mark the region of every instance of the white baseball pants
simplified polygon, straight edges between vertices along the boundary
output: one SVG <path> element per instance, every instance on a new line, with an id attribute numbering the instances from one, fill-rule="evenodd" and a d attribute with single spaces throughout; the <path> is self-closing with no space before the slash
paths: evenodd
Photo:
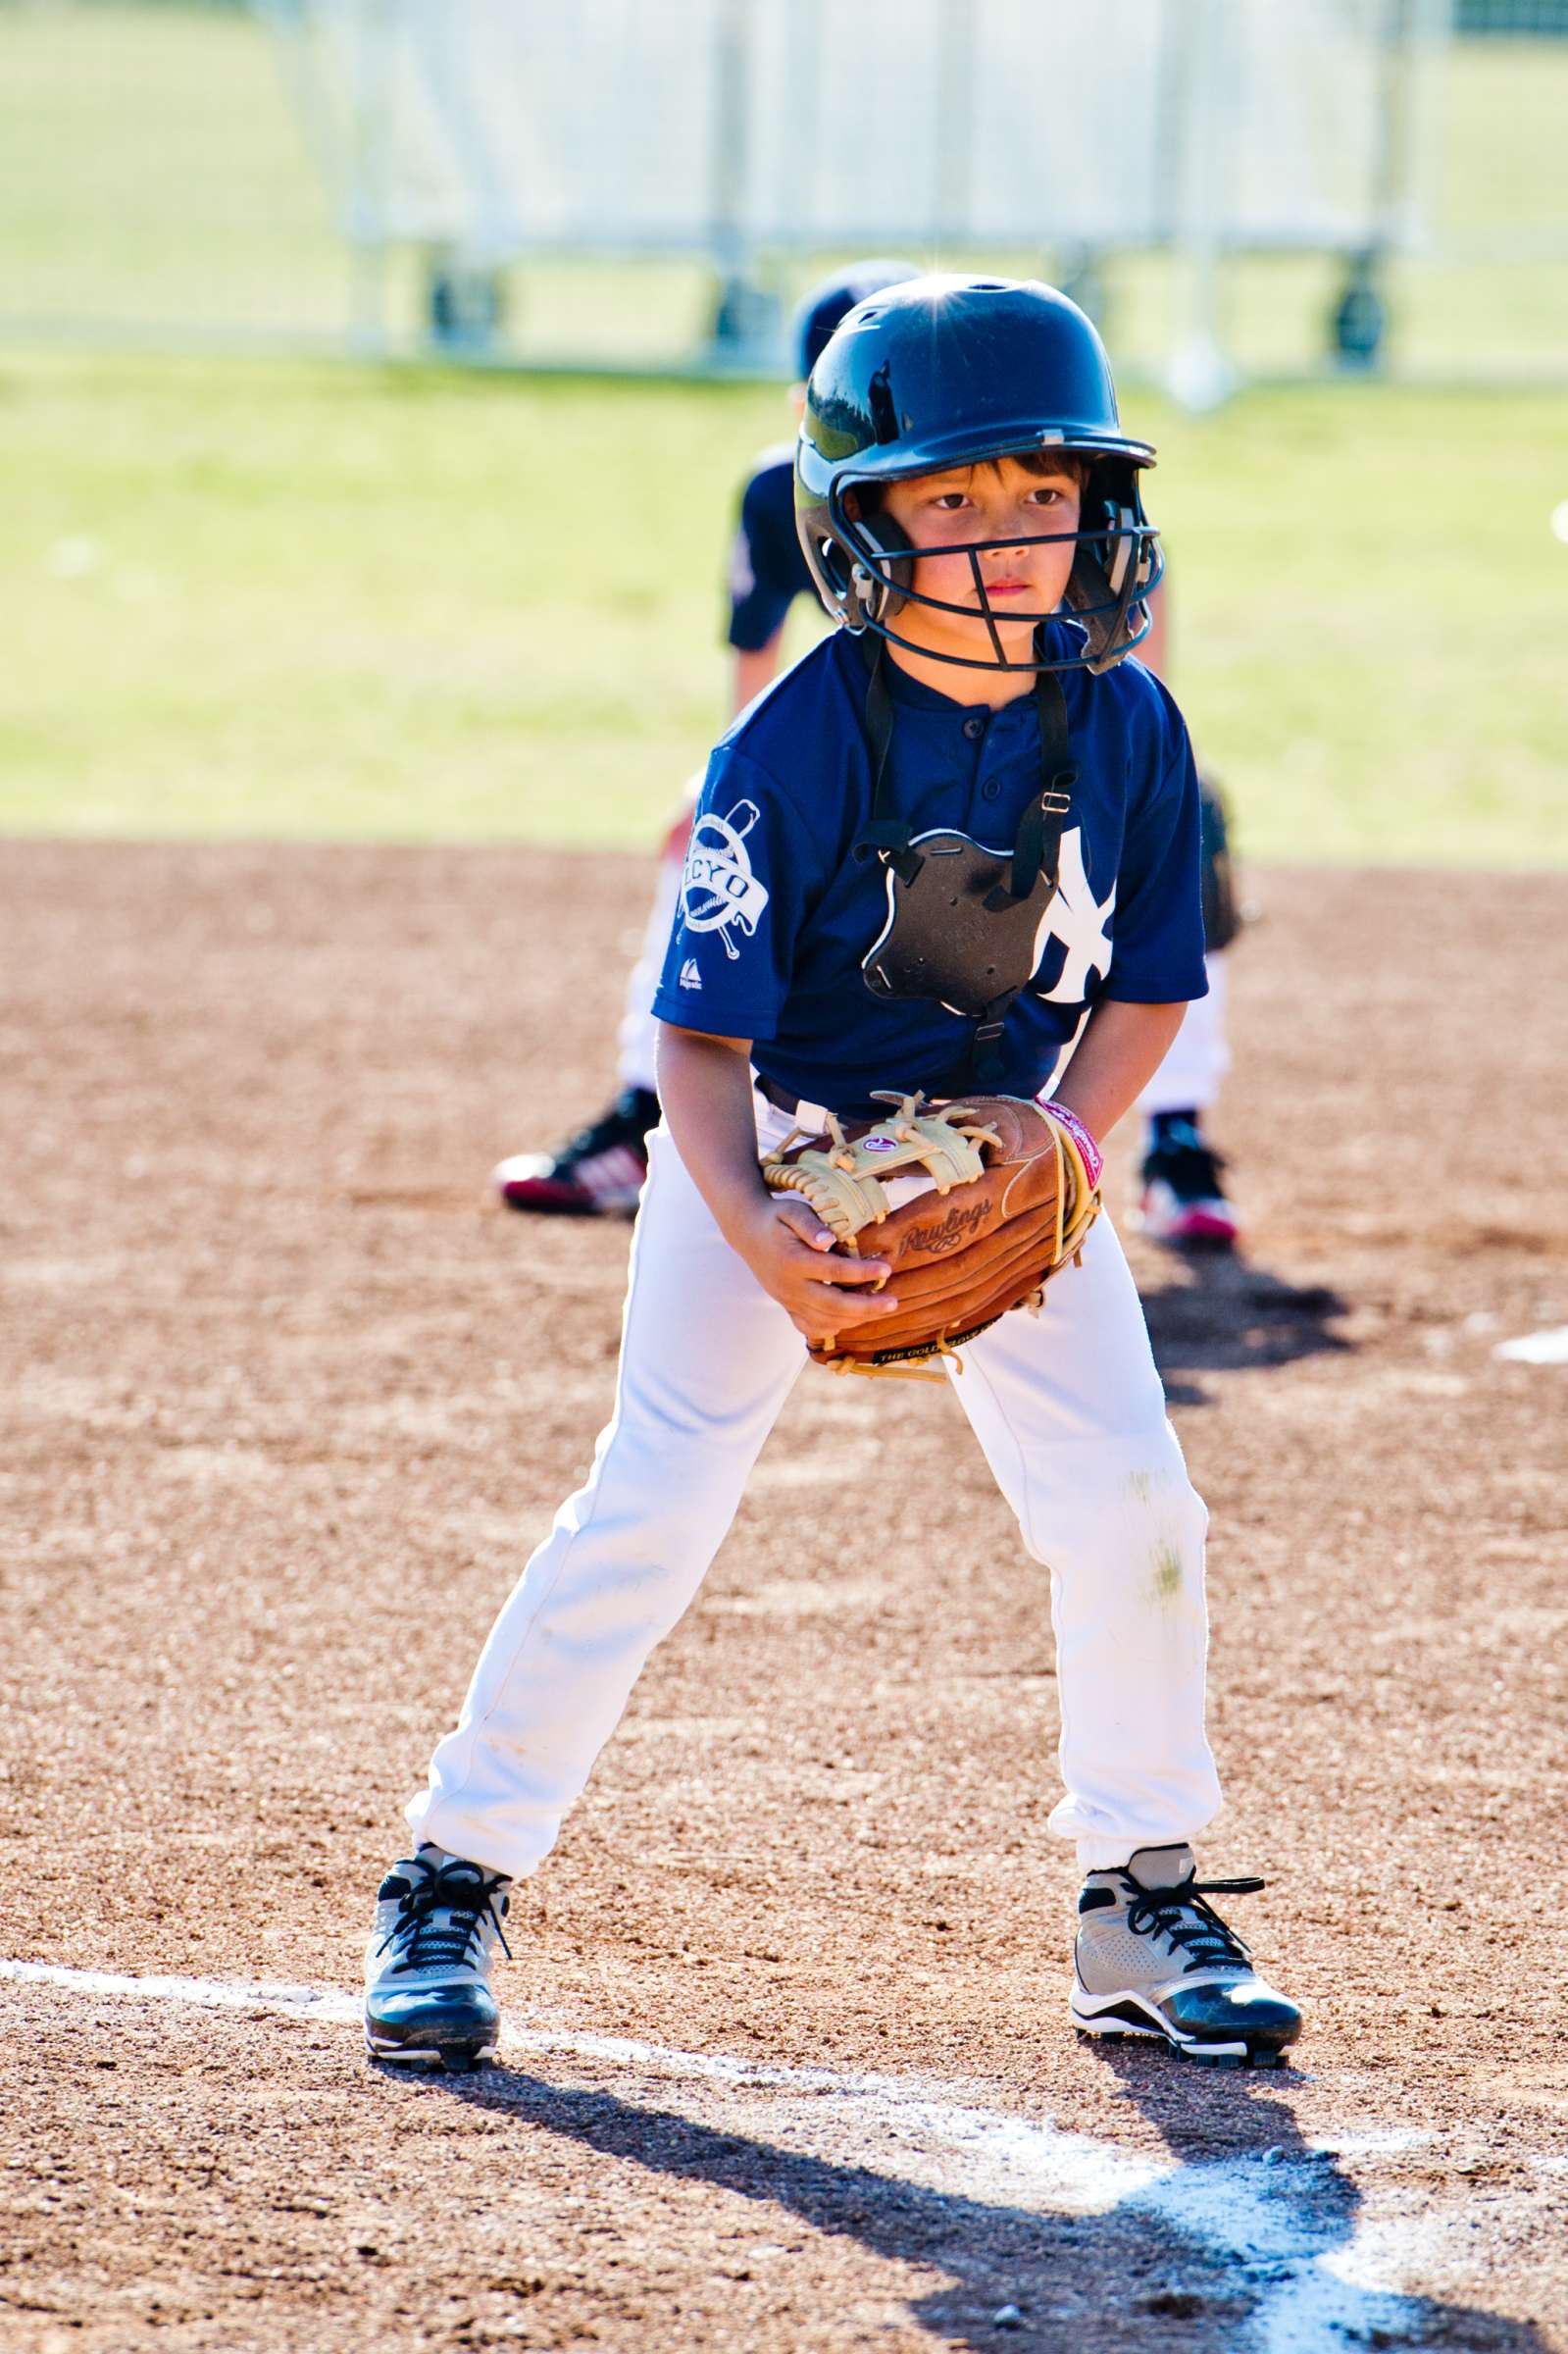
<path id="1" fill-rule="evenodd" d="M 722 1237 L 662 1125 L 650 1138 L 650 1172 L 633 1236 L 615 1406 L 586 1483 L 563 1507 L 489 1633 L 455 1730 L 435 1748 L 428 1784 L 406 1811 L 416 1836 L 513 1876 L 529 1874 L 549 1852 L 652 1651 L 689 1606 L 732 1522 L 751 1467 L 806 1359 L 801 1336 Z M 1166 1409 L 1136 1290 L 1108 1216 L 1089 1234 L 1081 1266 L 1056 1278 L 1039 1316 L 1015 1311 L 966 1347 L 953 1387 L 1048 1590 L 1056 1643 L 1064 1796 L 1049 1819 L 1088 1869 L 1122 1864 L 1137 1847 L 1192 1839 L 1217 1812 L 1220 1791 L 1204 1729 L 1203 1507 L 1191 1488 Z M 758 1100 L 761 1149 L 777 1144 L 790 1123 Z"/>
<path id="2" fill-rule="evenodd" d="M 618 1035 L 617 1087 L 657 1093 L 656 1068 L 658 1023 L 652 1011 L 674 924 L 683 874 L 683 849 L 681 855 L 661 855 L 654 894 L 639 952 L 630 976 Z"/>
<path id="3" fill-rule="evenodd" d="M 618 1086 L 623 1090 L 633 1088 L 657 1093 L 656 1062 L 658 1024 L 652 1012 L 680 896 L 691 824 L 705 780 L 701 768 L 686 780 L 678 813 L 672 823 L 661 853 L 653 896 L 637 959 L 630 975 L 618 1036 Z"/>
<path id="4" fill-rule="evenodd" d="M 1232 1059 L 1225 1029 L 1228 976 L 1225 952 L 1216 950 L 1205 957 L 1208 995 L 1189 1001 L 1181 1026 L 1160 1066 L 1138 1099 L 1138 1109 L 1147 1120 L 1162 1112 L 1211 1109 Z"/>

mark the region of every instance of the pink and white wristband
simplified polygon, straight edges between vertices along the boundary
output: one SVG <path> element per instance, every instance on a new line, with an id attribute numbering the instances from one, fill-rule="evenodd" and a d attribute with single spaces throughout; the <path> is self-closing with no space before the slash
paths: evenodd
<path id="1" fill-rule="evenodd" d="M 1036 1098 L 1039 1108 L 1063 1127 L 1073 1139 L 1079 1151 L 1091 1191 L 1098 1188 L 1103 1165 L 1103 1156 L 1088 1130 L 1078 1116 L 1066 1106 L 1052 1100 Z"/>

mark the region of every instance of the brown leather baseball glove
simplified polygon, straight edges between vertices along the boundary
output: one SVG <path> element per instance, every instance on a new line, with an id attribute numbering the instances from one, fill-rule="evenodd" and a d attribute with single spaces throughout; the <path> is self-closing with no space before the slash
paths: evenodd
<path id="1" fill-rule="evenodd" d="M 792 1135 L 761 1163 L 765 1180 L 773 1191 L 798 1193 L 835 1235 L 836 1250 L 858 1257 L 867 1227 L 869 1253 L 891 1261 L 898 1311 L 810 1347 L 814 1360 L 839 1372 L 921 1375 L 923 1359 L 950 1355 L 1013 1307 L 1042 1305 L 1044 1285 L 1077 1255 L 1099 1209 L 1099 1159 L 1091 1139 L 1071 1114 L 1010 1097 L 975 1096 L 935 1106 L 920 1097 L 887 1096 L 895 1110 L 878 1122 L 843 1126 L 831 1118 L 828 1135 Z"/>

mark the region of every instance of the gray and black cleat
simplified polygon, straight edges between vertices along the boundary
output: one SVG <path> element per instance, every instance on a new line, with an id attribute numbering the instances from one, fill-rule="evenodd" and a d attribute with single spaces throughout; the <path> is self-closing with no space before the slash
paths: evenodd
<path id="1" fill-rule="evenodd" d="M 1210 1895 L 1255 1893 L 1265 1885 L 1259 1878 L 1198 1881 L 1190 1847 L 1175 1845 L 1136 1851 L 1125 1868 L 1089 1872 L 1080 1895 L 1071 2015 L 1078 2029 L 1087 2036 L 1161 2038 L 1185 2057 L 1210 2065 L 1274 2067 L 1301 2030 L 1301 2011 L 1255 1973 L 1248 1948 L 1217 1916 L 1206 1900 Z"/>
<path id="2" fill-rule="evenodd" d="M 507 1877 L 428 1845 L 414 1857 L 396 1863 L 381 1883 L 366 1956 L 365 2036 L 369 2053 L 378 2060 L 444 2066 L 453 2073 L 467 2073 L 495 2050 L 500 2012 L 488 1980 L 496 1947 L 511 1956 L 500 1924 L 509 1905 Z"/>

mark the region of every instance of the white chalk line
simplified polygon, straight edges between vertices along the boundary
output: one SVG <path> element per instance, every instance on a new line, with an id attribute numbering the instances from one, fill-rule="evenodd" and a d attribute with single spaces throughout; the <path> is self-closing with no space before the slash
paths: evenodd
<path id="1" fill-rule="evenodd" d="M 1541 1365 L 1568 1363 L 1568 1325 L 1543 1330 L 1498 1344 L 1492 1351 L 1496 1359 Z"/>
<path id="2" fill-rule="evenodd" d="M 1186 2165 L 977 2104 L 957 2085 L 934 2079 L 755 2061 L 720 2053 L 695 2053 L 631 2038 L 507 2022 L 499 2043 L 503 2055 L 556 2055 L 726 2091 L 771 2095 L 761 2128 L 772 2141 L 809 2156 L 885 2170 L 893 2157 L 897 2175 L 942 2193 L 1079 2217 L 1121 2211 L 1155 2221 L 1238 2271 L 1257 2299 L 1245 2340 L 1261 2354 L 1316 2354 L 1347 2333 L 1395 2328 L 1410 2316 L 1408 2290 L 1447 2274 L 1446 2226 L 1441 2218 L 1364 2218 L 1359 2191 L 1350 2195 L 1348 2221 L 1326 2213 L 1324 2190 L 1335 2158 L 1371 2162 L 1427 2144 L 1431 2133 L 1406 2127 L 1325 2135 L 1303 2149 Z M 0 1958 L 0 1979 L 76 1994 L 313 2019 L 334 2025 L 359 2025 L 361 2000 L 344 1990 L 281 1982 L 126 1974 Z"/>

